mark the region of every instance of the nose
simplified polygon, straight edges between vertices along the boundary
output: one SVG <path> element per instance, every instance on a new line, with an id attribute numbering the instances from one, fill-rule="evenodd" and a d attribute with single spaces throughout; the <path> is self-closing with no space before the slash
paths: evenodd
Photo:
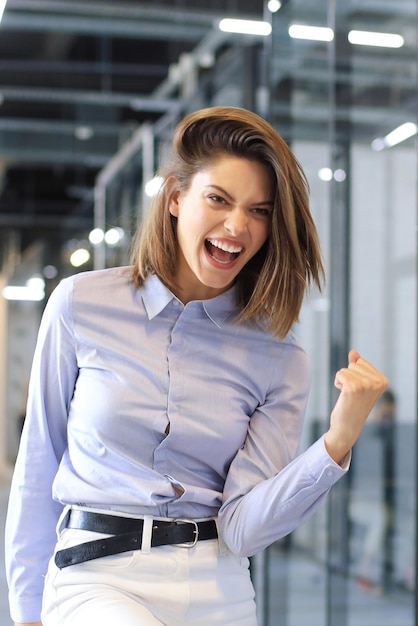
<path id="1" fill-rule="evenodd" d="M 247 228 L 248 222 L 248 216 L 245 210 L 237 207 L 228 212 L 228 213 L 224 223 L 226 229 L 232 236 L 237 236 L 244 232 Z"/>

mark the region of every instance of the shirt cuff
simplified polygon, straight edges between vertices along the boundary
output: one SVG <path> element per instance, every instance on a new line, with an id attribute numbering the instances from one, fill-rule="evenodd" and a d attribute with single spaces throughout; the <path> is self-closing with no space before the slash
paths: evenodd
<path id="1" fill-rule="evenodd" d="M 310 446 L 310 453 L 308 459 L 308 464 L 310 473 L 316 480 L 316 482 L 327 483 L 330 487 L 337 482 L 342 476 L 346 474 L 350 466 L 351 460 L 351 450 L 344 458 L 340 464 L 336 463 L 329 455 L 324 442 L 324 436 L 323 436 Z"/>

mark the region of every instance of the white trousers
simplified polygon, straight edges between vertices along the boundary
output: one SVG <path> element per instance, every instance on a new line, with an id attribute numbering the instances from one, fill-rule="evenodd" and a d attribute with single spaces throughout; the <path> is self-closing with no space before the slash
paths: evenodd
<path id="1" fill-rule="evenodd" d="M 118 624 L 125 626 L 257 626 L 253 586 L 249 577 L 248 559 L 235 557 L 224 547 L 220 549 L 218 540 L 204 540 L 189 549 L 169 545 L 110 556 L 71 566 L 59 570 L 51 559 L 45 583 L 42 622 L 43 626 L 114 626 Z M 57 550 L 104 536 L 90 531 L 65 529 L 60 535 L 57 545 Z"/>

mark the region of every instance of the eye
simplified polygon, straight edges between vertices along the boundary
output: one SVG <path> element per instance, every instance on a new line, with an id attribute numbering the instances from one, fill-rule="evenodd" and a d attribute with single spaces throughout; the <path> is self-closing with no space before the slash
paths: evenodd
<path id="1" fill-rule="evenodd" d="M 271 217 L 272 213 L 272 210 L 268 208 L 257 207 L 252 210 L 254 214 L 264 217 Z"/>
<path id="2" fill-rule="evenodd" d="M 220 196 L 216 194 L 210 194 L 208 197 L 208 199 L 216 203 L 225 203 L 225 200 Z"/>

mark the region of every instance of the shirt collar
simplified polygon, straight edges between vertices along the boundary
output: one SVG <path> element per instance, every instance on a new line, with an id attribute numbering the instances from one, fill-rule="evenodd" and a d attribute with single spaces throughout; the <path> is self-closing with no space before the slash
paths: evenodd
<path id="1" fill-rule="evenodd" d="M 177 299 L 165 285 L 160 280 L 157 276 L 153 274 L 148 277 L 141 289 L 141 295 L 149 319 L 152 319 L 161 313 L 166 306 L 172 301 Z M 229 319 L 238 314 L 238 308 L 235 301 L 235 288 L 231 287 L 228 291 L 212 299 L 200 301 L 203 310 L 211 321 L 220 328 Z"/>

